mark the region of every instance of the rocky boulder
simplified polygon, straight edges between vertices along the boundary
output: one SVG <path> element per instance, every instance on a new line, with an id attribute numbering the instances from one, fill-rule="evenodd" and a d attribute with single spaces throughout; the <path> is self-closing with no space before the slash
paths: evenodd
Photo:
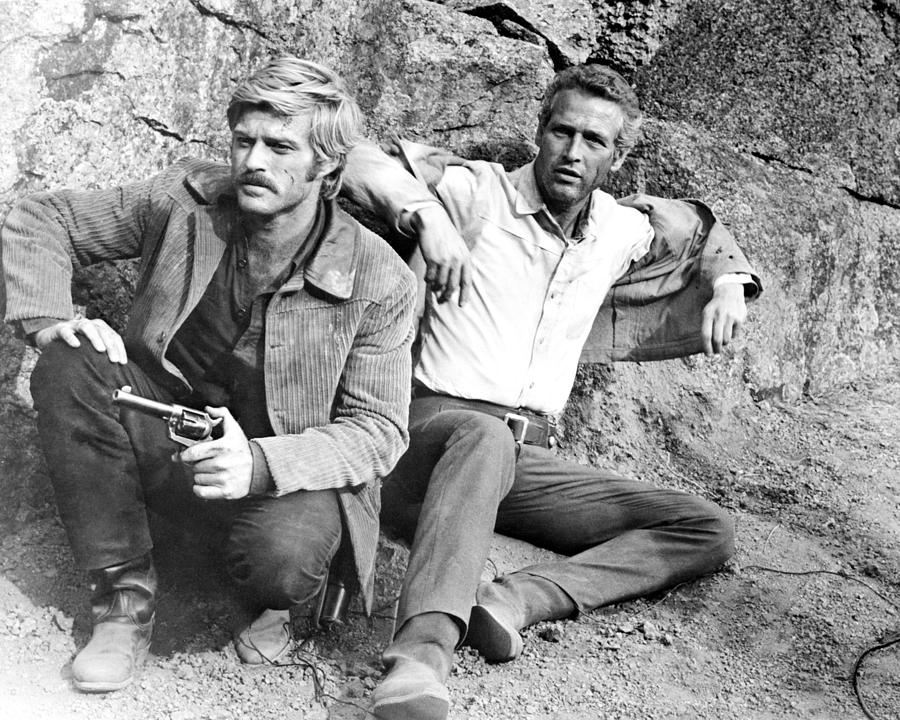
<path id="1" fill-rule="evenodd" d="M 24 0 L 9 7 L 0 23 L 0 59 L 7 70 L 0 79 L 0 205 L 3 211 L 28 191 L 64 187 L 95 188 L 142 178 L 185 155 L 224 160 L 229 144 L 223 110 L 235 82 L 273 53 L 291 52 L 328 63 L 349 79 L 368 117 L 371 136 L 383 139 L 393 132 L 514 166 L 532 157 L 535 117 L 543 88 L 556 69 L 584 60 L 610 63 L 633 80 L 649 114 L 644 138 L 610 190 L 703 198 L 732 230 L 758 267 L 767 291 L 753 308 L 745 337 L 729 357 L 716 361 L 697 359 L 643 366 L 585 367 L 565 421 L 570 453 L 582 459 L 616 461 L 626 470 L 639 467 L 642 452 L 667 453 L 666 437 L 703 445 L 715 423 L 736 423 L 739 409 L 770 400 L 791 401 L 878 373 L 898 359 L 898 239 L 900 224 L 899 6 L 892 0 L 810 3 L 799 0 L 725 3 L 702 0 L 643 0 L 633 3 L 446 0 L 279 1 L 263 0 Z M 5 330 L 0 345 L 4 494 L 18 499 L 0 511 L 0 520 L 22 519 L 45 492 L 31 428 L 27 381 L 33 355 Z M 80 304 L 121 324 L 134 271 L 126 264 L 79 272 L 74 287 Z"/>

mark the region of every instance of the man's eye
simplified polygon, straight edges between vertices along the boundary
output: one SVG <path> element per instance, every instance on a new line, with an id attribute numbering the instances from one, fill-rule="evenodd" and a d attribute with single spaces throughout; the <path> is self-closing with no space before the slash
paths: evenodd
<path id="1" fill-rule="evenodd" d="M 250 145 L 250 139 L 243 137 L 235 137 L 233 140 L 234 144 L 239 147 L 246 147 Z"/>
<path id="2" fill-rule="evenodd" d="M 280 144 L 276 144 L 271 146 L 272 150 L 277 154 L 287 154 L 291 150 L 290 146 Z"/>

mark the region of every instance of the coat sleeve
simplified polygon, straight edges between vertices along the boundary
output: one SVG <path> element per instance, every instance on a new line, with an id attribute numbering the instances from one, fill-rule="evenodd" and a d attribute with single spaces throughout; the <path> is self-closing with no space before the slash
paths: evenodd
<path id="1" fill-rule="evenodd" d="M 101 261 L 134 258 L 140 254 L 141 243 L 153 213 L 154 200 L 166 197 L 165 189 L 179 169 L 174 169 L 143 182 L 98 191 L 77 191 L 65 190 L 39 193 L 23 199 L 11 209 L 0 232 L 4 290 L 0 297 L 4 319 L 11 322 L 39 318 L 69 319 L 73 316 L 71 281 L 74 269 Z"/>
<path id="2" fill-rule="evenodd" d="M 602 305 L 581 355 L 581 362 L 638 361 L 670 359 L 703 351 L 702 326 L 702 309 L 712 297 L 715 279 L 723 275 L 737 273 L 750 277 L 745 285 L 745 297 L 755 299 L 762 290 L 761 281 L 730 233 L 716 218 L 707 206 L 697 200 L 670 200 L 644 195 L 634 195 L 619 201 L 647 214 L 654 231 L 654 238 L 648 253 L 633 264 L 629 270 L 613 287 Z"/>
<path id="3" fill-rule="evenodd" d="M 253 441 L 263 450 L 277 495 L 303 490 L 341 489 L 354 490 L 386 475 L 393 467 L 408 445 L 407 421 L 411 382 L 411 364 L 410 351 L 413 334 L 413 313 L 415 305 L 415 287 L 413 274 L 398 262 L 392 268 L 397 271 L 397 280 L 383 301 L 372 305 L 360 323 L 344 365 L 335 397 L 331 423 L 308 428 L 301 433 L 257 438 Z"/>

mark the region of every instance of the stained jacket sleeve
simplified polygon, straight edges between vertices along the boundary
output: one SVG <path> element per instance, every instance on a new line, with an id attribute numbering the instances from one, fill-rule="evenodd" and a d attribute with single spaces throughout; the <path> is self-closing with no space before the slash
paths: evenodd
<path id="1" fill-rule="evenodd" d="M 331 423 L 310 427 L 300 433 L 257 438 L 253 441 L 262 449 L 273 481 L 275 496 L 300 490 L 342 489 L 353 490 L 384 476 L 391 470 L 408 445 L 407 428 L 411 381 L 410 349 L 413 337 L 413 317 L 416 289 L 413 275 L 397 258 L 392 267 L 397 279 L 383 301 L 372 305 L 359 325 L 341 375 L 334 401 Z"/>
<path id="2" fill-rule="evenodd" d="M 644 195 L 632 195 L 619 202 L 648 214 L 654 232 L 654 239 L 647 254 L 633 264 L 629 270 L 613 287 L 602 305 L 581 355 L 581 362 L 638 361 L 670 359 L 703 351 L 702 310 L 712 297 L 715 279 L 726 274 L 739 273 L 748 275 L 752 280 L 745 285 L 745 297 L 755 299 L 762 290 L 761 281 L 730 233 L 716 218 L 707 206 L 697 200 L 670 200 Z"/>
<path id="3" fill-rule="evenodd" d="M 142 240 L 159 200 L 165 205 L 165 187 L 180 170 L 175 167 L 149 180 L 116 188 L 93 191 L 62 191 L 38 193 L 20 201 L 10 210 L 1 232 L 4 292 L 0 296 L 4 318 L 9 322 L 47 318 L 69 319 L 74 315 L 70 288 L 73 270 L 96 262 L 138 257 Z"/>

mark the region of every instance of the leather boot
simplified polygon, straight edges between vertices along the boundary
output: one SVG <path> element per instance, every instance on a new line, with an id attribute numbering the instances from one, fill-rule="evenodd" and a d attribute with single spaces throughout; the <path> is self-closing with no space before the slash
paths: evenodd
<path id="1" fill-rule="evenodd" d="M 366 720 L 446 720 L 449 712 L 449 694 L 445 683 L 452 668 L 453 653 L 460 636 L 459 624 L 445 613 L 431 612 L 409 618 L 382 657 L 389 670 L 383 681 L 373 692 Z"/>
<path id="2" fill-rule="evenodd" d="M 156 574 L 149 554 L 142 557 L 99 570 L 91 571 L 93 632 L 89 642 L 76 657 L 72 665 L 74 687 L 84 692 L 108 692 L 124 688 L 132 682 L 145 661 L 149 648 L 155 612 Z"/>
<path id="3" fill-rule="evenodd" d="M 539 576 L 520 572 L 507 575 L 490 582 L 481 583 L 476 592 L 476 604 L 472 609 L 465 643 L 474 648 L 489 661 L 504 662 L 512 660 L 519 656 L 523 650 L 523 642 L 518 630 L 540 621 L 566 618 L 571 616 L 577 611 L 577 605 L 563 589 L 551 581 Z"/>

